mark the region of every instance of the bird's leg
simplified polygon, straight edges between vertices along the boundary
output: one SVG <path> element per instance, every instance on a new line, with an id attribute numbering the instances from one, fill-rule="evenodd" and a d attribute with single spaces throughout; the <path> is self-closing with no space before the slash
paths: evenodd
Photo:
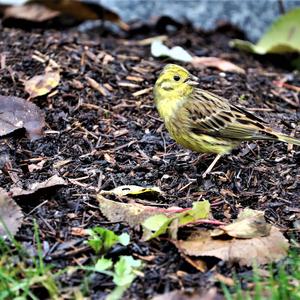
<path id="1" fill-rule="evenodd" d="M 213 161 L 209 166 L 205 172 L 203 173 L 202 177 L 205 178 L 207 174 L 209 174 L 212 170 L 215 165 L 221 157 L 223 155 L 219 154 L 218 154 Z"/>

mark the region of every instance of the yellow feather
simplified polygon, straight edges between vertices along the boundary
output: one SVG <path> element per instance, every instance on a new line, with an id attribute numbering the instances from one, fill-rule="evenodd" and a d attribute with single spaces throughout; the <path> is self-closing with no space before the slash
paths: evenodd
<path id="1" fill-rule="evenodd" d="M 165 67 L 157 79 L 154 89 L 154 97 L 157 108 L 172 138 L 179 144 L 189 149 L 199 152 L 222 154 L 228 153 L 235 147 L 245 140 L 277 140 L 297 145 L 300 145 L 300 140 L 289 137 L 276 131 L 269 127 L 261 120 L 242 108 L 232 105 L 225 99 L 210 92 L 199 89 L 195 77 L 182 67 L 172 64 Z"/>

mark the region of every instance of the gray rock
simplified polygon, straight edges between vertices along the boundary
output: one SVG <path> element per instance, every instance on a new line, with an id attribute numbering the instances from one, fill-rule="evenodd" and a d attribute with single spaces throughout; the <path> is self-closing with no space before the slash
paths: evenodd
<path id="1" fill-rule="evenodd" d="M 251 41 L 258 39 L 270 24 L 280 15 L 279 0 L 188 0 L 102 0 L 97 2 L 99 2 L 107 7 L 112 9 L 118 13 L 124 21 L 130 21 L 138 19 L 146 20 L 154 16 L 168 15 L 177 20 L 190 20 L 196 26 L 206 29 L 214 29 L 217 21 L 228 21 L 245 31 Z M 284 6 L 286 11 L 300 5 L 300 0 L 282 0 Z"/>

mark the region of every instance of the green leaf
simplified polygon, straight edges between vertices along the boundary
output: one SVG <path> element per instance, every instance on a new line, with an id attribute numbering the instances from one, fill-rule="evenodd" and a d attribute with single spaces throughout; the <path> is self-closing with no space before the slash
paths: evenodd
<path id="1" fill-rule="evenodd" d="M 142 224 L 143 230 L 143 240 L 145 240 L 146 241 L 159 236 L 160 235 L 165 233 L 168 229 L 169 224 L 171 223 L 173 218 L 167 217 L 168 216 L 162 214 L 158 214 L 150 217 L 145 220 Z"/>
<path id="2" fill-rule="evenodd" d="M 116 244 L 119 243 L 125 246 L 129 245 L 130 239 L 129 234 L 125 233 L 121 234 L 120 236 L 116 234 L 112 231 L 105 228 L 99 227 L 95 227 L 95 228 L 88 230 L 88 235 L 89 233 L 91 237 L 88 241 L 88 243 L 91 247 L 97 254 L 101 252 L 105 253 L 106 252 Z"/>
<path id="3" fill-rule="evenodd" d="M 114 271 L 113 282 L 118 286 L 126 286 L 130 285 L 136 276 L 136 275 L 135 271 L 141 268 L 142 264 L 141 260 L 136 260 L 131 256 L 121 256 L 119 260 L 115 265 Z"/>
<path id="4" fill-rule="evenodd" d="M 149 240 L 159 236 L 169 231 L 173 238 L 177 233 L 178 227 L 183 226 L 189 223 L 194 222 L 200 219 L 204 219 L 209 217 L 210 213 L 210 203 L 206 200 L 202 201 L 193 203 L 193 207 L 190 209 L 180 213 L 176 213 L 170 216 L 165 216 L 167 215 L 161 214 L 155 215 L 148 218 L 142 223 L 143 231 L 143 240 Z"/>
<path id="5" fill-rule="evenodd" d="M 245 51 L 252 52 L 258 54 L 277 53 L 300 52 L 300 7 L 290 11 L 276 20 L 258 42 L 256 45 L 246 41 L 236 39 L 230 42 L 230 45 Z"/>
<path id="6" fill-rule="evenodd" d="M 96 272 L 100 272 L 110 269 L 113 265 L 113 263 L 111 259 L 107 259 L 103 257 L 99 258 L 101 259 L 98 259 L 97 263 L 95 265 L 95 270 Z"/>
<path id="7" fill-rule="evenodd" d="M 97 254 L 100 253 L 101 249 L 103 248 L 103 244 L 102 240 L 98 238 L 96 238 L 88 240 L 88 244 Z"/>
<path id="8" fill-rule="evenodd" d="M 205 200 L 203 201 L 195 202 L 193 203 L 193 207 L 192 209 L 182 213 L 178 216 L 179 222 L 178 226 L 182 226 L 188 223 L 197 221 L 197 220 L 201 219 L 205 219 L 209 217 L 210 213 L 210 205 L 209 201 Z"/>
<path id="9" fill-rule="evenodd" d="M 126 233 L 122 233 L 119 237 L 118 235 L 118 239 L 119 243 L 123 245 L 123 246 L 127 246 L 130 242 L 130 236 Z"/>

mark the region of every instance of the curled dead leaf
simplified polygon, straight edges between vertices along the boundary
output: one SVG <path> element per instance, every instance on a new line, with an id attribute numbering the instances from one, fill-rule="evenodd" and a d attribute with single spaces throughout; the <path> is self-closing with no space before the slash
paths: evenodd
<path id="1" fill-rule="evenodd" d="M 117 13 L 97 3 L 90 1 L 59 0 L 55 1 L 49 0 L 30 0 L 29 3 L 38 3 L 43 5 L 52 10 L 62 13 L 63 15 L 71 17 L 78 21 L 95 20 L 107 20 L 112 22 L 116 24 L 125 31 L 129 30 L 129 25 L 123 22 L 120 18 Z"/>
<path id="2" fill-rule="evenodd" d="M 285 257 L 289 248 L 289 244 L 287 240 L 283 235 L 276 227 L 272 226 L 271 230 L 269 235 L 264 237 L 257 237 L 249 239 L 241 239 L 233 238 L 229 240 L 212 238 L 210 231 L 199 231 L 192 234 L 188 240 L 184 241 L 185 240 L 173 241 L 173 242 L 179 250 L 186 255 L 192 256 L 203 257 L 207 256 L 211 257 L 215 257 L 225 261 L 242 265 L 250 266 L 256 263 L 259 265 L 277 261 Z"/>
<path id="3" fill-rule="evenodd" d="M 215 237 L 224 234 L 226 234 L 232 237 L 241 238 L 248 238 L 268 236 L 270 232 L 271 228 L 271 224 L 268 224 L 265 220 L 264 216 L 264 212 L 245 208 L 239 215 L 237 219 L 234 223 L 223 226 L 220 226 L 220 228 L 211 232 L 211 236 Z"/>
<path id="4" fill-rule="evenodd" d="M 6 23 L 9 18 L 16 19 L 20 19 L 37 22 L 44 22 L 52 19 L 58 16 L 59 12 L 47 9 L 45 6 L 37 4 L 33 4 L 29 5 L 11 6 L 10 6 L 5 9 L 4 12 L 4 20 L 6 20 Z"/>
<path id="5" fill-rule="evenodd" d="M 42 134 L 42 130 L 45 124 L 43 112 L 33 103 L 28 102 L 21 98 L 9 96 L 0 96 L 0 137 L 11 133 L 18 129 L 25 128 L 28 134 L 29 138 L 34 139 L 39 138 Z"/>
<path id="6" fill-rule="evenodd" d="M 36 193 L 41 190 L 51 188 L 62 186 L 66 185 L 67 184 L 65 180 L 57 175 L 53 175 L 53 176 L 46 180 L 42 182 L 37 182 L 30 185 L 26 190 L 21 188 L 17 186 L 11 188 L 10 192 L 11 192 L 13 197 L 18 197 L 32 195 Z"/>

